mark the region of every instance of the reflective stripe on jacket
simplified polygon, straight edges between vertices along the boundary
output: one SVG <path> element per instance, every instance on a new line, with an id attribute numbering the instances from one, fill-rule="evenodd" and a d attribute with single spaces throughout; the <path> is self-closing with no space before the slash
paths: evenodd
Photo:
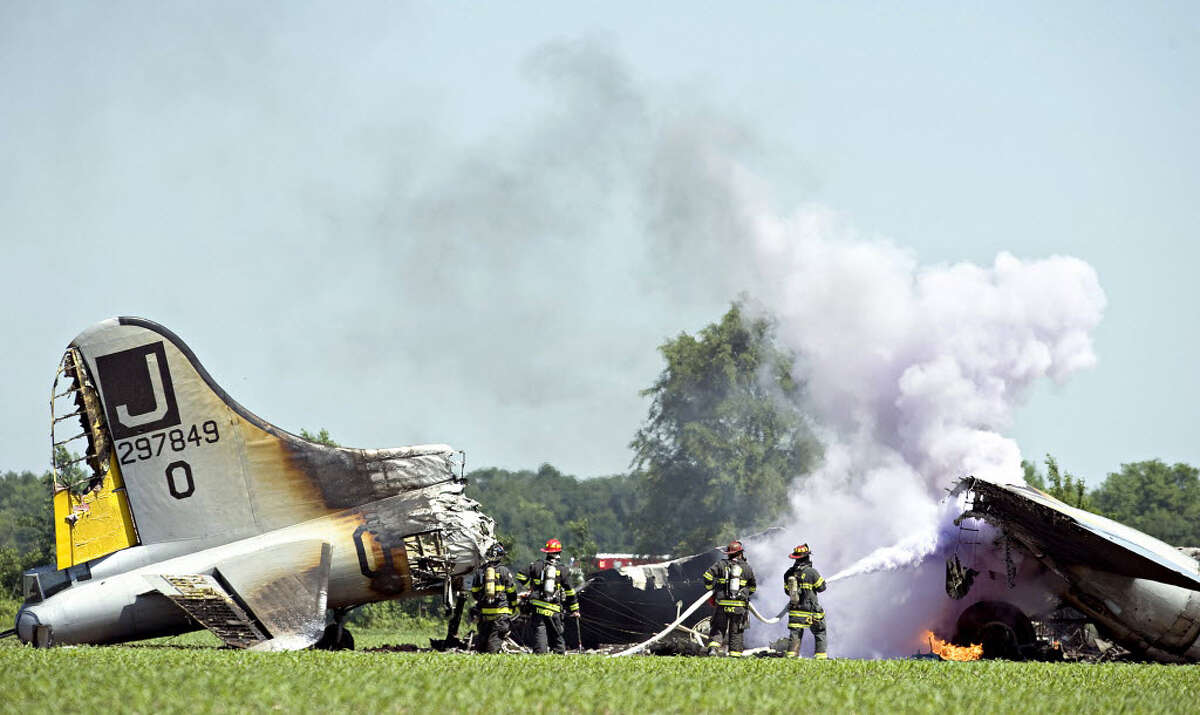
<path id="1" fill-rule="evenodd" d="M 823 592 L 826 588 L 825 581 L 811 564 L 804 564 L 796 563 L 786 571 L 783 577 L 784 589 L 791 596 L 788 588 L 790 579 L 795 579 L 796 585 L 796 599 L 789 608 L 789 628 L 806 627 L 811 624 L 813 620 L 819 620 L 825 616 L 816 593 Z"/>
<path id="2" fill-rule="evenodd" d="M 808 628 L 818 621 L 822 621 L 826 615 L 822 612 L 818 611 L 817 612 L 798 610 L 788 610 L 788 625 L 789 629 Z"/>
<path id="3" fill-rule="evenodd" d="M 570 612 L 578 612 L 580 608 L 576 596 L 576 591 L 570 586 L 568 570 L 559 561 L 549 562 L 543 559 L 530 564 L 516 574 L 515 579 L 519 583 L 530 588 L 530 603 L 538 614 L 547 616 L 562 612 L 564 604 Z M 557 573 L 554 583 L 555 586 L 551 594 L 546 594 L 543 585 L 547 566 L 553 566 Z"/>
<path id="4" fill-rule="evenodd" d="M 494 620 L 513 614 L 516 603 L 516 584 L 511 570 L 505 566 L 485 564 L 472 573 L 470 591 L 484 620 Z M 489 597 L 486 585 L 488 567 L 493 568 L 493 594 Z"/>
<path id="5" fill-rule="evenodd" d="M 756 580 L 752 569 L 744 559 L 723 559 L 710 566 L 703 576 L 706 589 L 712 591 L 717 606 L 728 613 L 745 613 L 749 599 L 756 589 Z M 736 577 L 739 581 L 737 589 L 731 589 L 735 565 L 741 574 Z"/>

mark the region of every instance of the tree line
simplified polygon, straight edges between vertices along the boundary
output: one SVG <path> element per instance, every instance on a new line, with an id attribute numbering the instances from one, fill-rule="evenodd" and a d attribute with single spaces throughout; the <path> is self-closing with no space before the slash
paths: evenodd
<path id="1" fill-rule="evenodd" d="M 821 449 L 798 406 L 805 387 L 794 378 L 795 356 L 777 346 L 772 318 L 752 312 L 739 300 L 718 320 L 694 334 L 681 333 L 659 346 L 665 365 L 657 380 L 641 393 L 649 402 L 647 417 L 630 441 L 633 457 L 629 473 L 581 480 L 544 463 L 535 470 L 478 469 L 469 473 L 466 492 L 497 520 L 497 532 L 515 564 L 528 563 L 548 537 L 561 538 L 568 554 L 586 562 L 598 551 L 683 554 L 702 551 L 736 536 L 777 523 L 786 508 L 788 489 L 820 463 Z M 1194 466 L 1152 460 L 1125 464 L 1093 490 L 1048 454 L 1044 466 L 1024 462 L 1025 481 L 1068 503 L 1102 514 L 1175 545 L 1200 545 L 1200 474 Z M 0 476 L 0 597 L 19 595 L 21 570 L 54 560 L 50 474 L 8 472 Z M 301 435 L 324 444 L 337 445 L 326 430 Z"/>
<path id="2" fill-rule="evenodd" d="M 54 561 L 54 534 L 52 500 L 52 476 L 49 471 L 40 475 L 29 471 L 0 473 L 0 600 L 20 598 L 22 575 L 25 570 Z"/>
<path id="3" fill-rule="evenodd" d="M 1107 517 L 1137 529 L 1170 544 L 1181 546 L 1200 546 L 1200 470 L 1186 463 L 1168 464 L 1158 459 L 1123 464 L 1119 471 L 1109 473 L 1104 482 L 1089 491 L 1084 480 L 1062 470 L 1053 456 L 1046 455 L 1046 474 L 1031 462 L 1023 462 L 1026 482 L 1069 504 Z"/>

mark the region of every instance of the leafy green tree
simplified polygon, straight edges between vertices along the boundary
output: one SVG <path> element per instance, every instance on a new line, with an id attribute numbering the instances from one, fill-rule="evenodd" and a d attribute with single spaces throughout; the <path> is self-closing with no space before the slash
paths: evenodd
<path id="1" fill-rule="evenodd" d="M 23 571 L 54 561 L 54 535 L 52 503 L 52 475 L 49 471 L 40 475 L 27 471 L 20 473 L 8 472 L 0 475 L 0 599 L 21 597 Z"/>
<path id="2" fill-rule="evenodd" d="M 1083 509 L 1091 509 L 1084 480 L 1064 471 L 1061 471 L 1055 458 L 1048 454 L 1046 456 L 1047 474 L 1047 492 L 1067 504 Z"/>
<path id="3" fill-rule="evenodd" d="M 12 547 L 0 547 L 0 600 L 9 599 L 18 599 L 21 594 L 21 585 L 23 562 L 22 554 Z"/>
<path id="4" fill-rule="evenodd" d="M 337 447 L 341 446 L 338 442 L 334 441 L 327 429 L 322 428 L 315 435 L 302 428 L 299 435 L 304 439 L 312 442 L 332 447 Z"/>
<path id="5" fill-rule="evenodd" d="M 1048 453 L 1045 459 L 1047 472 L 1044 477 L 1033 462 L 1025 461 L 1021 463 L 1026 483 L 1052 496 L 1069 505 L 1084 509 L 1090 509 L 1090 499 L 1084 479 L 1061 470 L 1056 459 Z"/>
<path id="6" fill-rule="evenodd" d="M 1038 470 L 1037 465 L 1033 462 L 1026 460 L 1022 460 L 1021 465 L 1024 476 L 1024 481 L 1029 485 L 1042 491 L 1046 490 L 1045 479 Z"/>
<path id="7" fill-rule="evenodd" d="M 498 538 L 505 547 L 512 565 L 519 568 L 541 555 L 539 549 L 549 537 L 563 540 L 566 552 L 581 558 L 597 550 L 630 551 L 634 545 L 628 526 L 635 519 L 636 499 L 634 478 L 626 475 L 580 479 L 563 474 L 551 465 L 544 464 L 537 470 L 512 471 L 495 468 L 478 469 L 468 474 L 467 495 L 480 502 L 483 511 L 495 519 Z M 586 515 L 586 524 L 577 523 L 582 515 Z"/>
<path id="8" fill-rule="evenodd" d="M 652 386 L 641 393 L 651 399 L 648 417 L 631 442 L 642 507 L 634 526 L 641 551 L 685 553 L 703 550 L 747 530 L 768 526 L 786 507 L 788 484 L 809 470 L 820 452 L 795 404 L 802 387 L 792 378 L 793 356 L 774 345 L 773 324 L 768 318 L 747 316 L 744 304 L 736 301 L 719 321 L 704 328 L 696 337 L 683 333 L 659 347 L 667 366 Z"/>
<path id="9" fill-rule="evenodd" d="M 51 476 L 49 472 L 39 475 L 27 471 L 20 473 L 8 472 L 0 476 L 0 547 L 10 547 L 23 554 L 33 551 L 53 555 L 54 537 Z"/>
<path id="10" fill-rule="evenodd" d="M 99 477 L 93 474 L 78 454 L 68 451 L 63 445 L 56 445 L 54 449 L 54 465 L 57 470 L 57 475 L 51 474 L 52 480 L 56 478 L 60 486 L 70 489 L 72 493 L 78 496 L 85 493 L 95 486 Z"/>
<path id="11" fill-rule="evenodd" d="M 52 551 L 48 552 L 38 549 L 22 552 L 10 547 L 0 547 L 0 601 L 7 599 L 21 599 L 23 588 L 23 575 L 26 571 L 53 561 L 54 556 Z"/>
<path id="12" fill-rule="evenodd" d="M 1142 531 L 1171 544 L 1185 546 L 1200 546 L 1200 470 L 1183 462 L 1170 465 L 1156 459 L 1147 461 L 1123 464 L 1119 472 L 1110 473 L 1102 484 L 1091 495 L 1092 502 L 1101 514 Z"/>
<path id="13" fill-rule="evenodd" d="M 586 575 L 594 570 L 593 566 L 598 550 L 597 544 L 591 534 L 589 520 L 586 516 L 567 522 L 567 527 L 569 539 L 569 547 L 565 547 L 570 556 L 575 558 L 580 568 Z"/>

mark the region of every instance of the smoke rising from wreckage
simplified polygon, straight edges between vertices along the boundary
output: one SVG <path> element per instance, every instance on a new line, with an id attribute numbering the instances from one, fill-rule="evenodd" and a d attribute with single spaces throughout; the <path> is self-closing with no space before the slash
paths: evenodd
<path id="1" fill-rule="evenodd" d="M 86 442 L 86 471 L 59 464 L 54 497 L 58 564 L 26 574 L 26 601 L 17 617 L 16 635 L 36 645 L 122 642 L 206 627 L 229 645 L 262 650 L 308 647 L 325 635 L 325 607 L 339 611 L 369 601 L 442 592 L 449 598 L 494 539 L 492 522 L 463 493 L 450 448 L 441 445 L 364 451 L 317 445 L 280 430 L 242 408 L 216 385 L 183 342 L 161 326 L 133 317 L 98 323 L 71 342 L 60 370 L 73 411 L 54 416 L 56 428 L 77 420 L 83 432 L 72 438 Z M 1029 486 L 968 476 L 951 492 L 966 503 L 958 514 L 945 502 L 928 529 L 858 560 L 828 579 L 833 652 L 838 653 L 838 630 L 866 613 L 852 592 L 838 599 L 848 582 L 908 570 L 920 576 L 895 602 L 887 618 L 909 619 L 919 647 L 926 642 L 945 657 L 1048 658 L 1087 648 L 1174 664 L 1200 661 L 1200 569 L 1195 559 L 1141 532 L 1065 504 Z M 567 633 L 571 647 L 638 642 L 656 633 L 705 592 L 702 574 L 721 554 L 714 550 L 668 561 L 599 572 L 578 592 L 583 614 L 581 633 Z M 767 565 L 783 559 L 778 546 L 793 536 L 777 528 L 745 539 L 751 561 Z M 769 614 L 782 599 L 767 576 L 757 602 Z M 760 646 L 779 634 L 776 629 L 755 627 L 747 633 Z M 682 622 L 684 630 L 703 625 L 703 609 Z"/>
<path id="2" fill-rule="evenodd" d="M 951 523 L 941 525 L 937 538 L 914 549 L 915 543 L 881 549 L 829 578 L 829 584 L 913 569 L 928 588 L 937 584 L 936 557 L 945 557 L 944 592 L 921 591 L 924 611 L 909 611 L 903 598 L 883 615 L 909 624 L 920 634 L 912 650 L 926 648 L 946 660 L 969 660 L 982 657 L 1038 660 L 1135 658 L 1168 663 L 1200 662 L 1200 563 L 1190 555 L 1131 528 L 1065 504 L 1029 486 L 968 477 L 958 481 L 946 506 L 966 505 Z M 646 639 L 675 618 L 682 607 L 704 593 L 701 573 L 721 555 L 718 549 L 661 563 L 602 571 L 590 579 L 579 595 L 585 617 L 584 646 L 630 642 Z M 745 539 L 752 561 L 769 562 L 783 530 L 777 529 Z M 836 625 L 863 615 L 852 600 L 842 600 L 829 607 L 836 651 Z M 761 646 L 779 635 L 778 630 L 758 627 L 748 631 Z M 678 631 L 687 634 L 707 615 L 703 610 L 688 617 Z M 760 590 L 759 605 L 776 603 L 770 587 Z M 948 641 L 938 637 L 938 632 L 952 634 Z"/>

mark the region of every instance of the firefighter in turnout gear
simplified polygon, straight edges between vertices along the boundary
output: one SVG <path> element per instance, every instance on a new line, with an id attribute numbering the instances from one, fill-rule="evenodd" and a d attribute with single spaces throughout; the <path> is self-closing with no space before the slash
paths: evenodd
<path id="1" fill-rule="evenodd" d="M 569 617 L 578 618 L 580 614 L 576 593 L 569 581 L 567 570 L 560 561 L 562 545 L 558 539 L 550 539 L 541 550 L 546 556 L 517 573 L 516 580 L 524 588 L 528 588 L 526 606 L 531 613 L 531 624 L 533 631 L 533 648 L 535 653 L 547 653 L 551 649 L 560 654 L 566 654 L 563 617 L 565 609 Z"/>
<path id="2" fill-rule="evenodd" d="M 740 541 L 732 541 L 725 550 L 726 558 L 714 563 L 704 574 L 705 587 L 713 593 L 711 597 L 715 610 L 710 625 L 709 655 L 716 655 L 723 645 L 727 645 L 729 657 L 741 657 L 744 646 L 744 633 L 748 619 L 749 599 L 756 589 L 756 580 L 753 571 L 745 559 L 743 547 Z"/>
<path id="3" fill-rule="evenodd" d="M 505 552 L 501 545 L 495 543 L 487 550 L 485 563 L 472 574 L 470 591 L 475 601 L 472 613 L 478 621 L 476 649 L 482 653 L 499 653 L 510 630 L 511 621 L 517 601 L 516 585 L 511 570 L 500 563 Z"/>
<path id="4" fill-rule="evenodd" d="M 826 589 L 826 582 L 811 564 L 811 552 L 806 543 L 795 547 L 789 557 L 796 562 L 784 573 L 784 587 L 789 597 L 788 617 L 789 639 L 787 658 L 798 658 L 804 630 L 811 630 L 815 641 L 814 657 L 818 659 L 827 658 L 827 647 L 825 614 L 816 595 Z"/>

